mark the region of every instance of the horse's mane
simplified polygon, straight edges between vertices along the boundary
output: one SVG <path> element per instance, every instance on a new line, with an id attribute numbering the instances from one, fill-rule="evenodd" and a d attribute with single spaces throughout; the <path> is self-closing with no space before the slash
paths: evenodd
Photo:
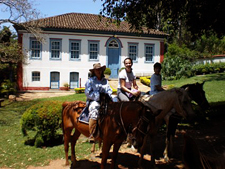
<path id="1" fill-rule="evenodd" d="M 75 105 L 76 107 L 79 103 L 84 104 L 86 103 L 83 101 L 74 101 L 72 102 L 65 102 L 62 104 L 63 108 L 63 110 L 68 110 L 74 107 Z"/>

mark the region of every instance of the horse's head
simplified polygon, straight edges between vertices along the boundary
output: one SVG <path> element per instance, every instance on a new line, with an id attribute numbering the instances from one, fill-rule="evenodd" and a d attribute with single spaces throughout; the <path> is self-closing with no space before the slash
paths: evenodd
<path id="1" fill-rule="evenodd" d="M 192 107 L 191 100 L 188 94 L 184 89 L 180 88 L 174 88 L 176 89 L 172 89 L 176 92 L 177 96 L 177 102 L 175 107 L 174 107 L 177 113 L 186 118 L 194 118 L 192 117 L 196 116 L 195 112 L 194 112 Z"/>
<path id="2" fill-rule="evenodd" d="M 180 88 L 184 88 L 188 93 L 191 99 L 195 101 L 203 110 L 207 110 L 209 108 L 209 104 L 205 96 L 205 91 L 203 90 L 203 86 L 205 82 L 202 83 L 198 83 L 185 85 Z"/>

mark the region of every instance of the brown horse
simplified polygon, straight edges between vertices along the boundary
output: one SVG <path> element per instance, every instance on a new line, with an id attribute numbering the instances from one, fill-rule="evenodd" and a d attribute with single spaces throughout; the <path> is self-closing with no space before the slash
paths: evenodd
<path id="1" fill-rule="evenodd" d="M 160 115 L 155 116 L 155 121 L 150 120 L 150 124 L 142 123 L 138 123 L 141 124 L 137 127 L 141 130 L 135 130 L 133 134 L 135 135 L 138 148 L 139 147 L 141 147 L 140 152 L 141 155 L 139 161 L 139 165 L 141 166 L 143 158 L 144 152 L 147 142 L 147 138 L 150 137 L 150 142 L 151 162 L 153 166 L 155 164 L 154 149 L 154 137 L 156 136 L 157 132 L 163 121 L 165 116 L 174 108 L 175 109 L 177 113 L 186 118 L 191 117 L 195 115 L 193 110 L 192 108 L 191 101 L 187 93 L 184 89 L 176 88 L 173 89 L 164 91 L 152 96 L 144 96 L 140 98 L 144 105 L 148 106 L 149 104 L 154 105 L 155 108 L 163 110 L 158 114 Z M 147 134 L 144 133 L 139 131 L 146 131 Z"/>
<path id="2" fill-rule="evenodd" d="M 199 150 L 197 145 L 193 139 L 189 136 L 186 133 L 184 136 L 185 143 L 184 141 L 183 156 L 183 158 L 185 166 L 186 169 L 194 169 L 192 168 L 199 169 L 224 169 L 225 167 L 225 156 L 223 155 L 214 155 L 214 158 L 212 155 L 209 157 L 205 155 Z"/>
<path id="3" fill-rule="evenodd" d="M 69 165 L 68 156 L 69 144 L 71 138 L 71 159 L 71 160 L 74 166 L 76 164 L 75 147 L 76 142 L 81 134 L 81 133 L 87 137 L 89 137 L 89 125 L 78 121 L 78 117 L 79 117 L 82 111 L 86 105 L 86 103 L 82 101 L 75 101 L 73 102 L 64 102 L 62 106 L 63 106 L 62 117 L 62 125 L 64 140 L 64 147 L 66 159 L 66 165 Z M 73 133 L 72 140 L 71 137 L 71 133 L 74 128 L 75 128 L 75 132 Z"/>
<path id="4" fill-rule="evenodd" d="M 163 155 L 164 153 L 164 159 L 165 161 L 169 161 L 169 153 L 172 157 L 173 155 L 173 140 L 178 123 L 180 122 L 182 117 L 178 115 L 175 113 L 170 113 L 166 115 L 164 119 L 166 123 L 167 127 L 166 141 L 166 145 Z M 203 89 L 204 82 L 202 83 L 200 83 L 188 84 L 181 87 L 182 88 L 186 90 L 190 98 L 194 101 L 200 106 L 202 110 L 206 110 L 209 108 L 209 104 L 205 96 L 205 92 Z"/>

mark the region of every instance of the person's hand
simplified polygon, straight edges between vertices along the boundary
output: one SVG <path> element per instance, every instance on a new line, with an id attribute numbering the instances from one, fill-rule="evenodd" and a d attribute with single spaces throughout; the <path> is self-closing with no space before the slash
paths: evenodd
<path id="1" fill-rule="evenodd" d="M 141 91 L 137 90 L 133 90 L 132 93 L 132 95 L 136 96 L 136 97 L 140 95 L 141 93 Z"/>
<path id="2" fill-rule="evenodd" d="M 102 88 L 102 84 L 96 84 L 96 89 L 97 91 L 98 89 L 99 93 Z"/>
<path id="3" fill-rule="evenodd" d="M 101 87 L 99 90 L 100 93 L 106 93 L 104 87 Z"/>

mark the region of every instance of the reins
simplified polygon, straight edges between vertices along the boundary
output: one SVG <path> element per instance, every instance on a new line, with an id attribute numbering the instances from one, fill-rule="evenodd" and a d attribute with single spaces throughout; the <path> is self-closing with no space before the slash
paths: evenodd
<path id="1" fill-rule="evenodd" d="M 141 116 L 138 122 L 136 127 L 133 128 L 132 133 L 136 130 L 137 130 L 143 134 L 143 135 L 147 135 L 148 131 L 148 130 L 145 132 L 140 129 L 140 125 L 142 121 L 143 121 L 149 124 L 150 122 L 150 120 L 146 117 L 144 116 L 145 115 Z"/>

